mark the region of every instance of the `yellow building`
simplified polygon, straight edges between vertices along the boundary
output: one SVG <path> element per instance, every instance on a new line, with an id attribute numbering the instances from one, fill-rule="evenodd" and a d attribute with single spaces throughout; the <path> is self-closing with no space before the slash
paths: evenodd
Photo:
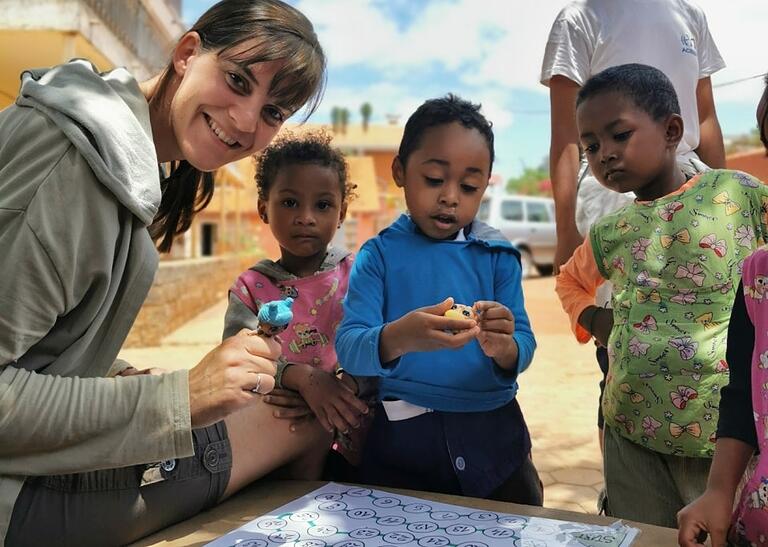
<path id="1" fill-rule="evenodd" d="M 0 5 L 0 67 L 0 108 L 7 106 L 15 99 L 18 91 L 20 73 L 25 69 L 56 65 L 76 57 L 89 59 L 101 70 L 108 70 L 117 66 L 125 66 L 139 79 L 146 79 L 165 65 L 172 46 L 183 31 L 180 12 L 182 0 L 1 0 Z"/>

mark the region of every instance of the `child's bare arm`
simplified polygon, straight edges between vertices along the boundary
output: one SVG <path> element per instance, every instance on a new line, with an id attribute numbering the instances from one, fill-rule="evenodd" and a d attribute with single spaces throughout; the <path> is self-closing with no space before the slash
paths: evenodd
<path id="1" fill-rule="evenodd" d="M 357 398 L 353 390 L 333 374 L 305 364 L 292 364 L 285 369 L 282 378 L 282 386 L 299 393 L 308 407 L 318 420 L 323 428 L 329 431 L 337 429 L 343 432 L 360 425 L 360 415 L 368 413 L 368 407 L 366 403 Z"/>
<path id="2" fill-rule="evenodd" d="M 731 438 L 722 438 L 717 440 L 716 448 L 705 493 L 678 513 L 679 532 L 678 536 L 679 546 L 692 547 L 702 544 L 699 537 L 703 532 L 710 533 L 712 546 L 724 546 L 730 522 L 734 498 L 738 484 L 754 451 L 753 447 L 739 440 Z"/>
<path id="3" fill-rule="evenodd" d="M 587 238 L 576 250 L 570 260 L 560 268 L 560 272 L 556 279 L 556 285 L 555 289 L 564 310 L 569 316 L 572 330 L 581 344 L 590 341 L 591 337 L 584 329 L 579 320 L 584 311 L 589 307 L 594 305 L 597 288 L 605 281 L 602 277 L 597 267 L 589 238 Z"/>
<path id="4" fill-rule="evenodd" d="M 595 306 L 588 306 L 581 314 L 578 319 L 579 325 L 583 328 L 603 346 L 607 347 L 608 341 L 613 325 L 613 311 L 607 308 Z"/>

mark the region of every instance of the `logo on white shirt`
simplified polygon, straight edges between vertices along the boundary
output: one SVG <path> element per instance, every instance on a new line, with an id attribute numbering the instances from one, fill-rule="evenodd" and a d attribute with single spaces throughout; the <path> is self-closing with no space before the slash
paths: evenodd
<path id="1" fill-rule="evenodd" d="M 686 53 L 696 56 L 697 54 L 695 47 L 696 43 L 694 37 L 687 33 L 683 33 L 681 36 L 681 42 L 683 46 L 681 52 Z"/>

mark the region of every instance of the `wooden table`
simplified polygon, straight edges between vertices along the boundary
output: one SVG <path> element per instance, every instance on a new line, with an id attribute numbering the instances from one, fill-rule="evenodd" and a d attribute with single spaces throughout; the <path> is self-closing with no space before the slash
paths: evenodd
<path id="1" fill-rule="evenodd" d="M 236 528 L 322 486 L 325 482 L 268 480 L 258 482 L 211 510 L 161 531 L 133 544 L 134 547 L 202 546 Z M 616 519 L 567 511 L 426 492 L 374 487 L 378 489 L 445 503 L 514 514 L 604 525 L 611 525 Z M 633 545 L 639 547 L 672 547 L 677 545 L 677 530 L 626 521 L 631 525 L 641 530 Z"/>

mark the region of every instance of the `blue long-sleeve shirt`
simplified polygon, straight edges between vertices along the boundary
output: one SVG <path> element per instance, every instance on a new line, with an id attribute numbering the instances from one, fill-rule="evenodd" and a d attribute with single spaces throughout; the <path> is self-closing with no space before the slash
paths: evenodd
<path id="1" fill-rule="evenodd" d="M 380 397 L 406 400 L 413 404 L 442 411 L 463 412 L 485 411 L 501 407 L 513 399 L 517 391 L 516 376 L 530 365 L 536 344 L 525 309 L 521 283 L 521 271 L 518 253 L 500 232 L 477 220 L 465 229 L 466 241 L 434 240 L 421 233 L 408 215 L 402 215 L 398 220 L 364 245 L 358 254 L 350 276 L 349 288 L 344 304 L 344 318 L 336 336 L 336 349 L 340 364 L 353 375 L 380 377 Z M 504 371 L 484 354 L 476 339 L 459 349 L 409 353 L 390 363 L 382 363 L 379 356 L 379 341 L 383 326 L 418 308 L 438 303 L 452 296 L 455 302 L 470 305 L 479 300 L 493 300 L 505 305 L 512 311 L 515 321 L 514 337 L 519 349 L 517 368 L 513 371 Z"/>

